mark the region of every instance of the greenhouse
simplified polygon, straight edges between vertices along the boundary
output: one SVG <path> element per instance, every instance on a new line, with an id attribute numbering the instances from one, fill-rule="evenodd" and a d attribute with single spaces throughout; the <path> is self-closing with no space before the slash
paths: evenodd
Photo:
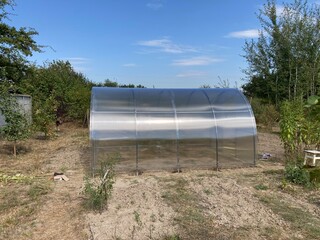
<path id="1" fill-rule="evenodd" d="M 115 166 L 118 171 L 132 171 L 159 170 L 180 171 L 184 169 L 213 169 L 254 166 L 256 159 L 256 128 L 255 119 L 250 105 L 242 92 L 237 89 L 162 89 L 93 87 L 92 91 L 90 118 L 90 137 L 92 149 L 92 168 L 97 168 L 99 162 L 107 159 L 113 154 L 120 154 L 120 159 Z"/>

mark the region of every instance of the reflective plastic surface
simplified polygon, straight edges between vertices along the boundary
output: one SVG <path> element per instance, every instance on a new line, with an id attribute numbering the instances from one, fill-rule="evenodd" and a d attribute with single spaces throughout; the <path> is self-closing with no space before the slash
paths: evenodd
<path id="1" fill-rule="evenodd" d="M 94 87 L 92 91 L 90 119 L 90 137 L 93 149 L 93 165 L 106 158 L 107 154 L 115 152 L 120 153 L 121 159 L 117 166 L 119 170 L 127 171 L 171 169 L 179 170 L 185 168 L 221 168 L 251 166 L 255 164 L 256 150 L 256 123 L 250 105 L 242 93 L 237 89 L 138 89 Z"/>

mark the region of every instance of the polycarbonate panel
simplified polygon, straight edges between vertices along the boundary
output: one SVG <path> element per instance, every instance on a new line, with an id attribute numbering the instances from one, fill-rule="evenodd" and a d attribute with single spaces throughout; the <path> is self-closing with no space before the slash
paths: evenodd
<path id="1" fill-rule="evenodd" d="M 140 139 L 176 139 L 177 137 L 176 125 L 175 116 L 173 113 L 138 113 L 137 116 L 137 138 Z"/>
<path id="2" fill-rule="evenodd" d="M 139 170 L 143 171 L 148 170 L 154 170 L 161 169 L 173 171 L 177 169 L 177 152 L 176 145 L 174 144 L 167 144 L 155 145 L 152 144 L 148 145 L 142 145 L 144 146 L 139 145 L 138 152 L 139 159 L 138 164 L 138 166 Z"/>
<path id="3" fill-rule="evenodd" d="M 254 154 L 255 138 L 253 137 L 255 133 L 252 127 L 252 119 L 251 114 L 248 110 L 243 112 L 216 112 L 215 116 L 216 116 L 217 127 L 218 137 L 218 163 L 221 168 L 227 167 L 231 167 L 249 165 L 252 163 L 252 159 L 254 159 Z"/>
<path id="4" fill-rule="evenodd" d="M 90 120 L 90 137 L 93 144 L 93 159 L 95 164 L 97 158 L 102 158 L 110 153 L 118 152 L 122 155 L 119 170 L 132 169 L 136 171 L 185 168 L 203 168 L 210 169 L 215 168 L 251 166 L 255 164 L 256 125 L 249 103 L 238 89 L 134 89 L 112 88 L 92 88 L 92 94 Z"/>
<path id="5" fill-rule="evenodd" d="M 98 88 L 96 87 L 92 89 L 91 111 L 96 112 L 106 111 L 107 112 L 134 112 L 135 110 L 135 106 L 132 89 L 128 88 Z M 107 89 L 107 95 L 106 93 L 106 89 Z"/>
<path id="6" fill-rule="evenodd" d="M 208 94 L 213 107 L 214 111 L 244 111 L 248 110 L 248 104 L 243 95 L 238 89 L 217 89 L 217 91 L 215 92 L 207 91 L 207 95 Z"/>
<path id="7" fill-rule="evenodd" d="M 211 169 L 216 168 L 216 151 L 215 145 L 202 145 L 197 143 L 195 144 L 181 144 L 180 142 L 179 147 L 179 158 L 180 168 L 183 169 L 193 169 L 191 168 L 198 169 Z"/>
<path id="8" fill-rule="evenodd" d="M 209 113 L 177 113 L 178 124 L 179 132 L 179 138 L 180 140 L 189 139 L 193 140 L 210 139 L 216 138 L 216 127 L 212 112 L 207 112 Z"/>
<path id="9" fill-rule="evenodd" d="M 201 91 L 201 89 L 175 89 L 174 93 L 174 97 L 176 109 L 177 112 L 193 112 L 191 113 L 200 112 L 211 112 L 212 110 L 210 104 L 210 102 L 204 91 Z"/>
<path id="10" fill-rule="evenodd" d="M 103 112 L 93 112 L 90 120 L 95 122 L 91 124 L 91 139 L 98 140 L 124 140 L 128 139 L 129 140 L 136 139 L 136 124 L 135 117 L 134 113 L 121 113 L 113 112 L 109 113 Z"/>
<path id="11" fill-rule="evenodd" d="M 108 157 L 111 156 L 111 157 L 116 155 L 120 153 L 120 158 L 117 163 L 116 161 L 115 170 L 123 172 L 134 171 L 136 170 L 136 147 L 134 146 L 114 146 L 110 147 L 99 148 L 96 148 L 95 155 L 96 153 L 96 161 L 95 165 L 97 169 L 99 168 L 101 160 L 102 161 L 109 161 Z"/>
<path id="12" fill-rule="evenodd" d="M 152 91 L 145 91 L 145 89 L 137 89 L 135 92 L 136 111 L 139 113 L 142 112 L 174 112 L 171 92 L 170 90 L 162 89 L 155 89 Z"/>

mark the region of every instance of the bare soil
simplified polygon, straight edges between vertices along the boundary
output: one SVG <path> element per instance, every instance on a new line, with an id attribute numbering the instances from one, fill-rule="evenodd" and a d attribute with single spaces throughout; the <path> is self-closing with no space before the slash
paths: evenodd
<path id="1" fill-rule="evenodd" d="M 100 213 L 86 210 L 82 207 L 83 197 L 82 193 L 84 176 L 89 174 L 90 156 L 88 130 L 69 124 L 64 124 L 55 138 L 48 140 L 34 138 L 20 144 L 18 159 L 11 157 L 9 143 L 0 140 L 0 173 L 12 176 L 19 172 L 32 180 L 0 182 L 0 239 L 92 239 L 96 240 L 113 239 L 258 239 L 320 239 L 320 194 L 318 189 L 308 189 L 293 185 L 283 180 L 283 149 L 277 133 L 258 133 L 258 154 L 269 153 L 273 156 L 265 160 L 258 160 L 255 168 L 225 169 L 220 171 L 192 170 L 181 173 L 157 172 L 146 172 L 138 176 L 127 174 L 117 174 L 112 196 L 106 209 Z M 53 181 L 53 172 L 62 172 L 71 180 L 67 181 Z"/>

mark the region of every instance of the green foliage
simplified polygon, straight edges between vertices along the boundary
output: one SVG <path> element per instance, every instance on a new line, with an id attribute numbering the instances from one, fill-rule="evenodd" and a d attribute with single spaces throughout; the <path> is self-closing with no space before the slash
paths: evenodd
<path id="1" fill-rule="evenodd" d="M 281 105 L 280 114 L 280 131 L 281 129 L 280 136 L 282 141 L 284 145 L 285 151 L 287 157 L 291 158 L 295 156 L 301 152 L 303 138 L 301 134 L 302 124 L 304 120 L 304 116 L 302 104 L 301 102 L 295 101 L 290 102 L 286 101 Z"/>
<path id="2" fill-rule="evenodd" d="M 8 25 L 5 21 L 11 13 L 8 13 L 6 10 L 14 7 L 14 1 L 10 0 L 1 0 L 0 3 L 0 45 L 0 82 L 7 79 L 18 83 L 29 70 L 27 58 L 25 57 L 32 56 L 33 52 L 41 52 L 41 47 L 34 41 L 34 36 L 39 34 L 33 29 L 28 29 L 23 27 L 19 29 Z"/>
<path id="3" fill-rule="evenodd" d="M 266 103 L 261 99 L 256 98 L 252 98 L 251 103 L 255 118 L 258 125 L 263 125 L 269 131 L 271 131 L 273 126 L 275 126 L 279 120 L 280 115 L 274 104 Z"/>
<path id="4" fill-rule="evenodd" d="M 146 87 L 140 84 L 139 85 L 129 84 L 119 84 L 118 82 L 109 80 L 110 79 L 108 79 L 103 82 L 105 83 L 96 84 L 96 86 L 105 87 L 111 87 L 128 88 L 144 88 Z"/>
<path id="5" fill-rule="evenodd" d="M 49 182 L 45 181 L 41 182 L 34 182 L 30 187 L 27 193 L 30 198 L 34 200 L 37 200 L 39 197 L 47 194 L 52 190 Z"/>
<path id="6" fill-rule="evenodd" d="M 32 176 L 28 176 L 19 173 L 12 176 L 11 175 L 3 174 L 0 173 L 0 182 L 6 184 L 11 182 L 24 183 L 29 183 L 35 178 Z"/>
<path id="7" fill-rule="evenodd" d="M 85 177 L 84 181 L 86 182 L 84 187 L 83 194 L 85 197 L 84 206 L 89 209 L 102 211 L 107 205 L 109 199 L 110 199 L 115 181 L 115 174 L 114 167 L 115 163 L 119 160 L 120 156 L 118 155 L 111 155 L 104 161 L 100 161 L 100 168 L 98 172 L 99 174 L 98 179 L 90 179 L 89 177 Z"/>
<path id="8" fill-rule="evenodd" d="M 133 211 L 135 212 L 132 214 L 134 214 L 134 218 L 136 222 L 139 226 L 142 226 L 141 217 L 140 219 L 140 215 L 137 211 Z"/>
<path id="9" fill-rule="evenodd" d="M 4 117 L 6 124 L 0 128 L 0 134 L 8 141 L 14 141 L 13 152 L 14 156 L 16 156 L 16 142 L 20 140 L 24 140 L 30 136 L 30 125 L 25 114 L 17 102 L 14 96 L 1 92 L 3 93 L 0 100 L 0 111 Z"/>
<path id="10" fill-rule="evenodd" d="M 244 92 L 248 95 L 265 99 L 277 105 L 284 100 L 295 100 L 301 98 L 301 96 L 308 96 L 316 94 L 319 90 L 320 77 L 319 73 L 320 67 L 320 33 L 319 29 L 320 21 L 320 5 L 315 4 L 311 5 L 306 0 L 297 0 L 292 3 L 283 3 L 283 11 L 277 14 L 277 4 L 275 0 L 268 0 L 261 9 L 258 15 L 258 19 L 261 25 L 261 31 L 257 40 L 246 41 L 244 46 L 245 58 L 248 63 L 248 68 L 244 71 L 248 79 L 248 83 L 243 86 Z"/>
<path id="11" fill-rule="evenodd" d="M 310 177 L 310 181 L 314 184 L 320 186 L 319 183 L 320 185 L 320 168 L 310 168 L 312 169 L 308 169 Z"/>
<path id="12" fill-rule="evenodd" d="M 163 237 L 163 240 L 180 240 L 183 238 L 179 238 L 181 237 L 177 234 L 173 234 L 175 235 L 168 235 Z"/>
<path id="13" fill-rule="evenodd" d="M 319 116 L 320 112 L 317 103 L 313 105 L 308 105 L 308 104 L 303 107 L 303 104 L 299 101 L 284 101 L 281 107 L 280 114 L 280 119 L 281 139 L 284 144 L 284 146 L 287 157 L 292 158 L 296 157 L 302 154 L 302 148 L 318 148 L 320 144 L 320 120 Z M 316 103 L 315 99 L 309 99 L 307 103 Z"/>
<path id="14" fill-rule="evenodd" d="M 33 108 L 34 122 L 36 129 L 42 131 L 47 135 L 51 132 L 57 118 L 62 118 L 65 120 L 78 121 L 83 119 L 87 112 L 90 106 L 90 100 L 92 83 L 85 78 L 82 74 L 75 72 L 70 63 L 61 61 L 53 61 L 53 62 L 39 68 L 34 67 L 33 72 L 24 79 L 20 85 L 20 89 L 24 92 L 30 94 L 33 98 Z"/>
<path id="15" fill-rule="evenodd" d="M 57 103 L 56 102 L 52 95 L 46 99 L 41 102 L 37 101 L 34 101 L 34 105 L 33 107 L 34 111 L 33 118 L 34 129 L 40 131 L 44 133 L 46 137 L 50 136 L 52 132 L 52 126 L 56 119 L 55 111 Z"/>
<path id="16" fill-rule="evenodd" d="M 292 164 L 287 164 L 285 168 L 285 178 L 290 181 L 296 184 L 307 186 L 310 184 L 310 176 L 309 172 L 305 169 L 304 169 L 302 163 L 294 164 L 290 163 Z"/>
<path id="17" fill-rule="evenodd" d="M 253 187 L 257 190 L 266 190 L 269 188 L 265 185 L 263 184 L 259 184 Z"/>

